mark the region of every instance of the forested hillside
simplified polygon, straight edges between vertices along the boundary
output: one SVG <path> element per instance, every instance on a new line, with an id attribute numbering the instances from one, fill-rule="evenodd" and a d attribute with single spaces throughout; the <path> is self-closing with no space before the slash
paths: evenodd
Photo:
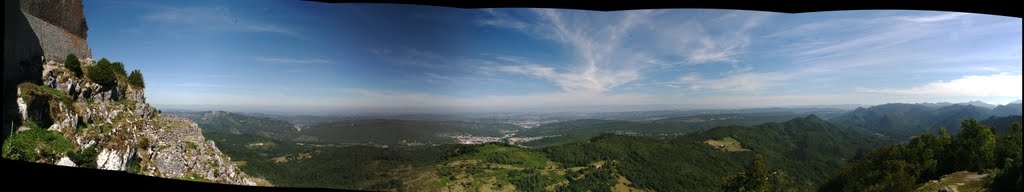
<path id="1" fill-rule="evenodd" d="M 978 188 L 989 188 L 993 191 L 1021 191 L 1021 171 L 1022 153 L 1021 126 L 1019 122 L 1014 123 L 1009 127 L 1010 131 L 1006 134 L 995 134 L 992 128 L 973 119 L 969 119 L 961 122 L 962 131 L 954 136 L 942 128 L 936 133 L 927 133 L 916 136 L 908 143 L 885 146 L 874 150 L 863 158 L 845 166 L 831 176 L 828 182 L 819 189 L 819 191 L 912 191 L 919 188 L 925 182 L 938 179 L 944 175 L 961 171 L 980 173 L 987 177 Z"/>
<path id="2" fill-rule="evenodd" d="M 504 191 L 566 190 L 573 191 L 588 189 L 593 191 L 638 189 L 660 191 L 719 191 L 727 184 L 726 178 L 742 172 L 758 154 L 762 156 L 767 169 L 785 175 L 778 185 L 780 189 L 811 190 L 823 183 L 829 174 L 861 151 L 880 146 L 889 141 L 863 131 L 836 126 L 815 116 L 807 116 L 780 123 L 769 123 L 753 126 L 726 126 L 669 139 L 610 134 L 602 134 L 582 142 L 542 148 L 526 148 L 502 144 L 456 145 L 381 148 L 366 146 L 339 147 L 327 145 L 299 145 L 267 137 L 230 134 L 215 134 L 208 136 L 216 140 L 223 150 L 241 164 L 244 171 L 264 177 L 280 186 L 313 186 L 352 189 L 377 190 L 479 190 L 490 189 Z"/>

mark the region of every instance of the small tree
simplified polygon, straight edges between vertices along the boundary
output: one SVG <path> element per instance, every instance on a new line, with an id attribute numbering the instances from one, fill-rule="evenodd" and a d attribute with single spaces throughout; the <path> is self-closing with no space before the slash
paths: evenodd
<path id="1" fill-rule="evenodd" d="M 68 69 L 73 72 L 76 77 L 81 77 L 82 73 L 80 62 L 77 57 L 77 56 L 73 54 L 69 54 L 64 62 L 64 66 Z"/>
<path id="2" fill-rule="evenodd" d="M 94 82 L 99 84 L 103 86 L 113 86 L 116 82 L 116 76 L 114 75 L 114 71 L 113 66 L 106 58 L 102 58 L 95 66 L 90 67 L 88 74 L 88 78 Z"/>
<path id="3" fill-rule="evenodd" d="M 132 86 L 140 88 L 144 88 L 145 86 L 144 80 L 140 70 L 137 69 L 132 71 L 128 77 L 128 83 Z"/>
<path id="4" fill-rule="evenodd" d="M 978 122 L 974 119 L 966 119 L 961 124 L 963 129 L 954 141 L 953 144 L 955 148 L 954 159 L 956 159 L 956 164 L 962 166 L 960 169 L 965 169 L 973 171 L 981 171 L 988 168 L 992 168 L 995 163 L 996 137 L 991 128 Z"/>
<path id="5" fill-rule="evenodd" d="M 760 154 L 755 155 L 751 164 L 743 172 L 727 177 L 724 184 L 723 189 L 725 191 L 750 192 L 761 192 L 768 191 L 771 189 L 768 169 L 763 158 Z"/>
<path id="6" fill-rule="evenodd" d="M 125 77 L 128 75 L 122 62 L 114 62 L 112 63 L 113 69 L 113 71 L 122 76 Z"/>

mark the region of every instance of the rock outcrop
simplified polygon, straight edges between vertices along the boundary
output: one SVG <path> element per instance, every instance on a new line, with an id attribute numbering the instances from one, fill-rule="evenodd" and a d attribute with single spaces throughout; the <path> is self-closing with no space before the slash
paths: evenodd
<path id="1" fill-rule="evenodd" d="M 88 71 L 91 66 L 96 65 L 86 40 L 88 29 L 81 0 L 5 0 L 4 67 L 4 127 L 2 136 L 4 158 L 75 167 L 85 167 L 129 172 L 152 176 L 233 184 L 252 185 L 267 182 L 245 175 L 211 143 L 202 136 L 200 128 L 186 119 L 162 115 L 146 102 L 143 88 L 129 85 L 125 76 L 118 73 L 114 85 L 103 85 L 93 82 L 84 74 L 75 74 L 61 63 L 68 54 L 75 54 L 80 59 L 83 70 Z"/>
<path id="2" fill-rule="evenodd" d="M 142 134 L 147 138 L 155 139 L 139 147 L 143 150 L 138 153 L 143 167 L 142 174 L 171 178 L 187 178 L 192 179 L 201 178 L 220 183 L 227 183 L 249 185 L 255 185 L 254 180 L 244 176 L 228 157 L 219 151 L 214 142 L 205 139 L 202 135 L 202 130 L 193 122 L 185 118 L 169 115 L 161 115 L 152 129 L 146 129 Z"/>
<path id="3" fill-rule="evenodd" d="M 39 84 L 43 61 L 48 60 L 61 60 L 69 54 L 74 54 L 81 58 L 91 58 L 91 51 L 86 40 L 88 28 L 85 17 L 82 0 L 9 0 L 4 2 L 5 23 L 4 28 L 4 57 L 3 114 L 4 118 L 3 127 L 0 131 L 0 141 L 5 141 L 11 130 L 22 125 L 16 116 L 18 112 L 15 108 L 16 88 L 19 83 L 29 82 Z"/>
<path id="4" fill-rule="evenodd" d="M 126 171 L 150 176 L 243 185 L 254 185 L 267 182 L 246 175 L 210 141 L 203 137 L 201 128 L 193 122 L 185 118 L 161 114 L 145 101 L 144 90 L 128 84 L 125 77 L 119 77 L 114 85 L 104 86 L 93 82 L 86 77 L 79 77 L 56 61 L 47 61 L 43 64 L 42 85 L 24 82 L 17 87 L 17 103 L 22 126 L 13 135 L 4 145 L 4 157 L 65 166 L 87 167 L 109 170 Z M 95 65 L 94 60 L 82 60 L 83 68 Z"/>

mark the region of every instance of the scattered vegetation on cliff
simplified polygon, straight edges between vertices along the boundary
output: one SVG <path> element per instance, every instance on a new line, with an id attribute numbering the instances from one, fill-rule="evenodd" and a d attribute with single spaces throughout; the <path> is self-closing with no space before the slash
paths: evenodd
<path id="1" fill-rule="evenodd" d="M 128 83 L 132 86 L 136 87 L 137 88 L 145 88 L 145 85 L 143 77 L 140 70 L 136 69 L 132 71 L 128 77 Z"/>
<path id="2" fill-rule="evenodd" d="M 81 77 L 83 73 L 82 71 L 81 64 L 76 55 L 73 54 L 69 54 L 64 62 L 64 66 L 75 74 L 76 77 Z"/>
<path id="3" fill-rule="evenodd" d="M 103 86 L 111 86 L 116 84 L 116 78 L 114 70 L 115 67 L 106 58 L 102 58 L 93 66 L 88 68 L 88 78 L 94 82 Z"/>
<path id="4" fill-rule="evenodd" d="M 58 132 L 50 131 L 39 127 L 33 123 L 29 122 L 28 125 L 29 129 L 10 136 L 7 141 L 3 144 L 2 153 L 3 158 L 16 160 L 35 161 L 44 159 L 50 162 L 56 162 L 57 158 L 61 157 L 72 150 L 72 143 Z"/>

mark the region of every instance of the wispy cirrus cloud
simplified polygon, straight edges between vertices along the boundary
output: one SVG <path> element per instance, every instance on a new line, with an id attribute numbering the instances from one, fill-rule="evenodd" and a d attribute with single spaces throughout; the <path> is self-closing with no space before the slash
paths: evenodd
<path id="1" fill-rule="evenodd" d="M 783 38 L 788 41 L 770 53 L 791 58 L 794 64 L 800 66 L 807 66 L 819 72 L 839 72 L 850 69 L 878 66 L 904 66 L 929 63 L 948 63 L 952 60 L 963 60 L 968 57 L 972 61 L 983 59 L 1000 59 L 1004 61 L 1017 59 L 995 54 L 1011 47 L 979 47 L 975 50 L 965 50 L 958 47 L 943 47 L 937 42 L 962 44 L 958 41 L 970 39 L 982 39 L 994 32 L 1019 30 L 1019 23 L 994 23 L 982 26 L 969 26 L 975 19 L 973 15 L 962 13 L 935 13 L 927 12 L 923 14 L 913 14 L 901 16 L 869 16 L 861 18 L 846 18 L 804 23 L 764 36 L 768 38 Z M 951 58 L 950 55 L 959 55 Z"/>
<path id="2" fill-rule="evenodd" d="M 506 14 L 498 12 L 493 9 L 482 9 L 489 17 L 482 18 L 475 21 L 477 24 L 482 25 L 520 30 L 524 30 L 528 25 L 527 23 L 516 19 L 512 19 Z"/>
<path id="3" fill-rule="evenodd" d="M 449 58 L 441 56 L 441 55 L 430 51 L 406 47 L 404 47 L 398 51 L 394 51 L 390 49 L 380 48 L 370 49 L 369 52 L 375 55 L 379 58 L 389 63 L 428 69 L 437 69 L 446 68 L 453 63 Z"/>
<path id="4" fill-rule="evenodd" d="M 133 4 L 156 9 L 151 13 L 143 15 L 141 19 L 154 23 L 167 25 L 178 30 L 198 30 L 203 31 L 214 30 L 240 32 L 262 32 L 278 34 L 301 39 L 306 37 L 294 29 L 275 24 L 248 18 L 242 17 L 232 13 L 231 9 L 224 7 L 206 7 L 202 6 L 184 7 L 175 7 L 152 4 Z"/>
<path id="5" fill-rule="evenodd" d="M 450 76 L 441 75 L 434 73 L 427 72 L 423 74 L 426 75 L 428 79 L 434 80 L 438 80 L 442 81 L 447 82 L 453 81 L 453 78 L 449 77 Z"/>
<path id="6" fill-rule="evenodd" d="M 748 17 L 744 15 L 726 14 L 718 18 L 736 26 L 740 30 L 731 30 L 727 33 L 715 34 L 704 30 L 704 23 L 694 20 L 688 21 L 686 27 L 668 28 L 664 30 L 650 30 L 663 26 L 678 26 L 668 24 L 676 21 L 652 19 L 652 15 L 661 14 L 656 11 L 635 11 L 616 13 L 596 13 L 581 11 L 565 11 L 549 9 L 532 9 L 529 13 L 536 19 L 529 21 L 532 25 L 520 25 L 515 23 L 527 23 L 524 19 L 493 10 L 485 11 L 491 17 L 477 21 L 485 25 L 517 30 L 542 39 L 551 40 L 569 47 L 573 57 L 568 67 L 557 67 L 532 62 L 501 60 L 507 66 L 497 67 L 497 71 L 528 75 L 546 79 L 562 87 L 563 91 L 600 94 L 642 78 L 643 71 L 655 67 L 662 67 L 680 64 L 727 63 L 737 63 L 736 57 L 743 54 L 751 42 L 748 34 L 749 30 L 759 25 L 765 19 L 763 15 Z M 662 44 L 659 46 L 649 46 L 649 44 Z M 651 37 L 655 38 L 656 42 L 651 42 Z"/>
<path id="7" fill-rule="evenodd" d="M 656 85 L 662 85 L 673 88 L 681 88 L 693 91 L 709 92 L 707 91 L 722 92 L 749 93 L 760 93 L 771 88 L 778 86 L 782 86 L 790 80 L 794 79 L 799 74 L 769 72 L 744 72 L 731 74 L 716 78 L 707 78 L 697 74 L 689 74 L 681 76 L 673 81 L 654 83 Z"/>
<path id="8" fill-rule="evenodd" d="M 258 61 L 266 63 L 283 64 L 328 64 L 332 62 L 330 60 L 317 58 L 301 59 L 288 58 L 270 57 L 265 57 L 261 56 L 254 58 Z"/>

